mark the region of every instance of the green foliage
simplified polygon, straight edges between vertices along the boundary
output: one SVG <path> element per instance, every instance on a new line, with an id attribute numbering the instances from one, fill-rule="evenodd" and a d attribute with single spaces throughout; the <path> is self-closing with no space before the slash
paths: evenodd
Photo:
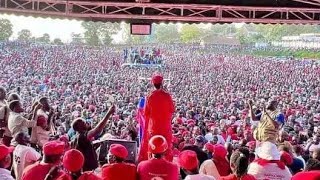
<path id="1" fill-rule="evenodd" d="M 17 39 L 21 41 L 28 41 L 32 40 L 32 34 L 30 30 L 26 29 L 22 29 L 22 30 L 18 32 L 18 37 Z"/>
<path id="2" fill-rule="evenodd" d="M 60 38 L 56 38 L 53 40 L 53 44 L 58 45 L 63 45 L 63 43 L 61 39 Z"/>
<path id="3" fill-rule="evenodd" d="M 71 33 L 71 44 L 77 44 L 78 45 L 84 43 L 82 42 L 82 38 L 81 34 L 73 33 Z"/>
<path id="4" fill-rule="evenodd" d="M 82 22 L 82 25 L 85 30 L 84 36 L 85 40 L 88 45 L 99 45 L 103 44 L 106 45 L 111 44 L 112 40 L 112 35 L 116 34 L 120 29 L 120 24 L 118 23 L 109 23 L 95 22 L 89 21 L 87 22 Z"/>
<path id="5" fill-rule="evenodd" d="M 202 32 L 200 28 L 197 25 L 193 24 L 189 25 L 191 24 L 186 24 L 182 26 L 181 30 L 180 35 L 182 42 L 188 43 L 193 42 L 199 42 L 201 37 L 201 32 Z"/>
<path id="6" fill-rule="evenodd" d="M 168 43 L 179 42 L 180 40 L 178 29 L 177 25 L 175 24 L 160 24 L 162 25 L 157 24 L 152 26 L 155 30 L 155 33 L 156 41 L 160 43 Z"/>
<path id="7" fill-rule="evenodd" d="M 7 19 L 0 19 L 0 40 L 8 40 L 11 36 L 13 33 L 13 26 L 11 22 Z"/>
<path id="8" fill-rule="evenodd" d="M 43 36 L 36 39 L 37 42 L 49 44 L 50 42 L 50 35 L 48 33 L 44 33 L 46 34 L 43 34 Z"/>

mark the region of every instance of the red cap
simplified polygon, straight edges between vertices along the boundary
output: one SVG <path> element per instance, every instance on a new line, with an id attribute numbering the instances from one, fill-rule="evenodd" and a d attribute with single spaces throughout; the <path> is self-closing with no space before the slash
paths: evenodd
<path id="1" fill-rule="evenodd" d="M 110 147 L 109 152 L 113 155 L 120 158 L 125 159 L 126 159 L 127 155 L 128 157 L 128 152 L 125 146 L 124 146 L 120 144 L 112 144 Z"/>
<path id="2" fill-rule="evenodd" d="M 205 147 L 205 148 L 208 152 L 212 153 L 214 149 L 214 145 L 210 143 L 206 143 L 204 147 Z"/>
<path id="3" fill-rule="evenodd" d="M 14 148 L 15 147 L 8 147 L 2 144 L 0 144 L 0 160 L 3 160 L 6 156 L 7 158 L 7 155 L 13 152 Z"/>
<path id="4" fill-rule="evenodd" d="M 62 155 L 64 152 L 65 143 L 60 141 L 50 141 L 45 144 L 44 143 L 43 150 L 44 155 L 48 156 L 53 155 Z"/>
<path id="5" fill-rule="evenodd" d="M 227 151 L 224 146 L 220 145 L 214 145 L 213 153 L 215 157 L 216 156 L 223 157 L 223 158 L 226 157 L 227 153 Z"/>
<path id="6" fill-rule="evenodd" d="M 37 126 L 42 126 L 46 124 L 47 123 L 47 119 L 43 116 L 38 116 L 37 121 Z"/>
<path id="7" fill-rule="evenodd" d="M 190 171 L 195 170 L 198 166 L 199 163 L 197 158 L 197 154 L 193 151 L 189 150 L 184 150 L 186 151 L 182 151 L 179 155 L 178 162 L 180 166 L 181 167 L 185 169 Z"/>
<path id="8" fill-rule="evenodd" d="M 92 172 L 85 172 L 77 179 L 80 180 L 101 180 L 103 179 Z"/>
<path id="9" fill-rule="evenodd" d="M 74 149 L 70 149 L 72 150 L 67 151 L 64 156 L 63 159 L 63 165 L 68 171 L 73 172 L 77 172 L 81 170 L 84 164 L 84 157 L 82 153 L 78 150 Z"/>
<path id="10" fill-rule="evenodd" d="M 188 119 L 190 120 L 187 120 L 187 124 L 193 124 L 191 123 L 195 124 L 196 122 L 196 121 L 192 119 Z"/>
<path id="11" fill-rule="evenodd" d="M 67 173 L 63 173 L 63 174 L 59 176 L 56 180 L 72 180 L 72 177 L 68 174 Z"/>
<path id="12" fill-rule="evenodd" d="M 285 165 L 289 166 L 293 163 L 293 159 L 291 155 L 287 152 L 283 151 L 280 152 L 281 154 L 280 160 L 285 163 Z"/>
<path id="13" fill-rule="evenodd" d="M 162 84 L 163 78 L 161 75 L 154 75 L 152 78 L 152 83 L 155 84 Z"/>
<path id="14" fill-rule="evenodd" d="M 151 153 L 156 154 L 165 152 L 168 148 L 168 144 L 166 140 L 163 136 L 159 135 L 156 135 L 152 137 L 151 138 L 149 141 L 149 145 Z"/>

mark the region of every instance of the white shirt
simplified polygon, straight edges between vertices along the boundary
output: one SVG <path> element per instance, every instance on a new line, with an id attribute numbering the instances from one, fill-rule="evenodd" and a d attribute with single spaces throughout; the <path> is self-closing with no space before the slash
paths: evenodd
<path id="1" fill-rule="evenodd" d="M 31 121 L 25 118 L 20 114 L 15 112 L 10 112 L 8 122 L 8 127 L 12 135 L 12 137 L 15 137 L 18 133 L 23 132 L 27 133 L 28 135 L 28 128 L 31 127 L 35 127 L 36 125 L 36 121 Z M 15 138 L 13 138 L 11 142 L 11 144 L 14 146 L 18 144 L 15 142 Z"/>
<path id="2" fill-rule="evenodd" d="M 198 174 L 194 175 L 190 175 L 186 176 L 185 180 L 216 180 L 214 177 L 206 175 L 201 174 Z"/>
<path id="3" fill-rule="evenodd" d="M 290 180 L 292 176 L 291 172 L 290 171 L 286 166 L 285 169 L 280 169 L 276 163 L 270 163 L 264 166 L 261 166 L 255 162 L 253 162 L 249 165 L 248 170 L 248 174 L 252 175 L 258 180 L 263 180 L 267 179 L 274 180 Z"/>
<path id="4" fill-rule="evenodd" d="M 310 153 L 311 152 L 314 152 L 315 150 L 320 148 L 320 143 L 317 145 L 312 144 L 309 148 Z"/>
<path id="5" fill-rule="evenodd" d="M 34 163 L 35 162 L 40 159 L 41 155 L 36 151 L 32 148 L 24 145 L 17 145 L 14 150 L 13 153 L 13 169 L 16 176 L 16 180 L 20 180 L 24 169 L 29 165 Z"/>
<path id="6" fill-rule="evenodd" d="M 0 168 L 0 179 L 3 180 L 14 180 L 14 179 L 11 175 L 10 171 L 6 169 L 2 168 Z"/>
<path id="7" fill-rule="evenodd" d="M 218 137 L 218 141 L 217 144 L 219 144 L 224 145 L 225 143 L 225 142 L 224 138 L 220 135 L 215 135 Z M 205 139 L 208 141 L 212 141 L 213 140 L 213 136 L 215 136 L 211 133 L 207 133 L 205 136 Z"/>

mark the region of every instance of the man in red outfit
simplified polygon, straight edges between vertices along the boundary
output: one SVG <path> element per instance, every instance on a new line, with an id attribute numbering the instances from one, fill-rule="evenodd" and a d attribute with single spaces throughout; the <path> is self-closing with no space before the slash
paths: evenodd
<path id="1" fill-rule="evenodd" d="M 155 135 L 150 139 L 149 144 L 150 150 L 152 154 L 153 158 L 139 163 L 137 168 L 138 178 L 140 180 L 178 180 L 179 178 L 179 174 L 177 165 L 170 162 L 164 159 L 164 154 L 167 150 L 168 148 L 168 144 L 163 136 L 157 135 Z"/>
<path id="2" fill-rule="evenodd" d="M 133 164 L 129 164 L 124 162 L 128 155 L 128 151 L 127 150 L 123 145 L 119 144 L 112 144 L 110 147 L 108 157 L 109 164 L 104 165 L 102 168 L 102 176 L 103 180 L 112 180 L 116 179 L 131 180 L 136 180 L 137 177 L 136 172 L 136 166 Z"/>
<path id="3" fill-rule="evenodd" d="M 145 119 L 146 119 L 144 131 L 144 135 L 141 146 L 140 151 L 139 158 L 139 162 L 146 160 L 150 157 L 151 153 L 148 149 L 148 142 L 151 137 L 155 135 L 159 135 L 163 136 L 166 140 L 168 144 L 168 149 L 165 155 L 165 157 L 168 161 L 172 161 L 173 158 L 172 153 L 172 133 L 171 122 L 175 107 L 172 99 L 170 94 L 163 89 L 163 77 L 160 75 L 154 75 L 152 78 L 152 82 L 155 88 L 155 89 L 147 98 L 145 110 Z"/>

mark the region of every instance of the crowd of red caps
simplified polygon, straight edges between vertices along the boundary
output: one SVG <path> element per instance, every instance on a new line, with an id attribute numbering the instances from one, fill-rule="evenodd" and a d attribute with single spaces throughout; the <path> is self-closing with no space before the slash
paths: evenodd
<path id="1" fill-rule="evenodd" d="M 152 174 L 144 174 L 149 167 L 156 172 L 158 178 L 171 179 L 160 176 L 165 174 L 174 180 L 179 178 L 190 179 L 200 178 L 205 179 L 234 179 L 241 175 L 243 179 L 261 179 L 254 170 L 262 171 L 256 164 L 261 165 L 276 164 L 280 174 L 284 175 L 288 169 L 295 180 L 302 176 L 308 179 L 319 177 L 318 169 L 319 165 L 319 124 L 320 116 L 319 99 L 320 93 L 319 82 L 320 66 L 312 61 L 278 61 L 274 59 L 230 55 L 230 54 L 219 55 L 211 53 L 200 53 L 208 47 L 164 46 L 162 51 L 166 58 L 164 62 L 167 66 L 161 73 L 171 80 L 164 84 L 174 99 L 177 113 L 172 122 L 174 163 L 167 162 L 161 155 L 169 148 L 164 138 L 158 137 L 149 144 L 153 156 L 151 165 L 146 162 L 139 163 L 137 169 L 134 164 L 123 163 L 129 152 L 121 145 L 117 144 L 110 147 L 109 154 L 114 156 L 112 163 L 105 164 L 95 172 L 81 172 L 85 156 L 75 149 L 67 150 L 65 142 L 72 140 L 71 120 L 82 116 L 92 128 L 100 121 L 109 100 L 114 98 L 118 108 L 104 133 L 104 139 L 112 138 L 136 140 L 137 127 L 135 105 L 142 96 L 146 96 L 151 89 L 149 82 L 137 79 L 141 77 L 150 77 L 154 70 L 147 69 L 121 69 L 120 55 L 115 48 L 96 50 L 89 48 L 73 46 L 65 47 L 55 47 L 15 43 L 6 43 L 0 52 L 3 74 L 0 78 L 0 84 L 11 93 L 18 93 L 27 113 L 32 112 L 32 102 L 46 95 L 53 103 L 57 134 L 64 142 L 50 141 L 42 145 L 43 160 L 25 168 L 21 179 L 89 179 L 151 179 Z M 246 103 L 249 98 L 254 100 L 257 117 L 269 96 L 279 101 L 279 110 L 285 115 L 286 123 L 279 133 L 278 148 L 271 144 L 263 146 L 268 154 L 256 150 L 256 142 L 252 135 L 255 123 L 250 117 Z M 9 177 L 10 173 L 2 169 L 12 166 L 8 158 L 14 149 L 0 145 L 1 169 L 0 174 Z M 296 161 L 302 157 L 310 160 L 301 168 L 296 171 Z M 62 158 L 63 169 L 58 166 L 60 160 L 53 163 L 42 163 Z M 225 52 L 228 47 L 213 47 L 218 51 Z M 39 117 L 38 127 L 44 124 Z M 276 178 L 288 179 L 287 175 Z M 255 162 L 257 153 L 260 159 Z M 304 169 L 309 172 L 298 172 Z M 51 165 L 57 163 L 57 167 Z"/>

